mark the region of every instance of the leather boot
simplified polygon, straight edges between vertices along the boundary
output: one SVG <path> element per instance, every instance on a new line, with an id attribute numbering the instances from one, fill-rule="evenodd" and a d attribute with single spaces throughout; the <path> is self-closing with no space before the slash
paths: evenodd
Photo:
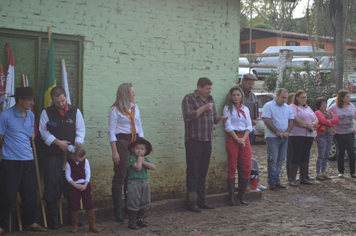
<path id="1" fill-rule="evenodd" d="M 137 212 L 135 211 L 127 210 L 129 218 L 128 228 L 135 230 L 138 230 L 138 227 L 136 222 L 136 218 Z"/>
<path id="2" fill-rule="evenodd" d="M 145 210 L 144 212 L 141 208 L 137 213 L 136 222 L 137 226 L 143 227 L 147 227 L 149 224 L 146 222 L 144 220 Z"/>
<path id="3" fill-rule="evenodd" d="M 48 224 L 49 228 L 54 229 L 56 229 L 55 230 L 60 228 L 60 225 L 58 219 L 58 215 L 57 202 L 47 202 L 48 218 Z"/>
<path id="4" fill-rule="evenodd" d="M 291 179 L 290 181 L 290 185 L 295 187 L 300 185 L 296 182 L 296 177 L 299 165 L 291 163 L 290 170 L 290 175 Z"/>
<path id="5" fill-rule="evenodd" d="M 246 188 L 248 183 L 248 179 L 245 179 L 241 177 L 239 182 L 238 185 L 239 185 L 238 190 L 237 198 L 240 202 L 240 204 L 248 205 L 247 201 L 246 203 L 244 196 L 245 197 Z"/>
<path id="6" fill-rule="evenodd" d="M 300 168 L 300 184 L 311 185 L 314 183 L 308 181 L 307 178 L 307 172 L 309 164 L 308 162 L 304 162 L 306 163 L 301 163 Z"/>
<path id="7" fill-rule="evenodd" d="M 91 210 L 87 210 L 87 216 L 89 224 L 89 229 L 90 231 L 95 233 L 99 233 L 101 231 L 97 228 L 96 224 L 96 221 L 94 209 L 89 209 Z"/>
<path id="8" fill-rule="evenodd" d="M 71 212 L 70 208 L 71 206 L 70 200 L 68 196 L 67 200 L 68 204 L 67 203 L 68 217 L 68 223 L 66 224 L 71 225 L 72 225 Z M 78 218 L 78 227 L 81 227 L 85 225 L 85 223 L 80 221 Z"/>
<path id="9" fill-rule="evenodd" d="M 232 206 L 235 206 L 234 189 L 235 191 L 235 180 L 234 178 L 232 179 L 227 179 L 228 185 L 229 196 L 229 200 L 228 204 Z"/>
<path id="10" fill-rule="evenodd" d="M 122 212 L 122 187 L 118 187 L 120 188 L 112 188 L 112 194 L 114 209 L 114 214 L 116 221 L 121 222 L 125 221 L 124 220 Z"/>
<path id="11" fill-rule="evenodd" d="M 71 212 L 72 227 L 71 231 L 72 233 L 76 233 L 78 230 L 78 211 L 71 211 L 70 214 Z"/>

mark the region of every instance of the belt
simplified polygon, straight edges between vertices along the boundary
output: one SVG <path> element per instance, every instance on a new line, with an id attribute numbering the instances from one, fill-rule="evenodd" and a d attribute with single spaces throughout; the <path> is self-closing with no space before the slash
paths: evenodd
<path id="1" fill-rule="evenodd" d="M 131 141 L 131 138 L 132 134 L 128 134 L 120 133 L 118 134 L 116 134 L 116 138 L 119 139 L 124 140 Z M 137 133 L 136 137 L 139 137 Z"/>
<path id="2" fill-rule="evenodd" d="M 238 131 L 234 130 L 235 134 L 244 135 L 245 133 L 245 131 Z"/>

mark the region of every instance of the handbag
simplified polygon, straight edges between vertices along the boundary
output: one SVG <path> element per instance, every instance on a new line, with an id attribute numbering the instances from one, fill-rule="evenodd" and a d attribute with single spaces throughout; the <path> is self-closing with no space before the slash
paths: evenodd
<path id="1" fill-rule="evenodd" d="M 307 137 L 311 137 L 315 138 L 317 135 L 317 133 L 315 129 L 312 130 L 314 131 L 307 131 Z"/>

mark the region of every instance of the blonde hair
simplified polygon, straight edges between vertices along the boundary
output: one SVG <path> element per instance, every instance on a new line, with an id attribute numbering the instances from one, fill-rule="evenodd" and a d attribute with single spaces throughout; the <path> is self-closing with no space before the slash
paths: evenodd
<path id="1" fill-rule="evenodd" d="M 130 106 L 131 103 L 130 98 L 131 93 L 130 88 L 132 88 L 132 84 L 130 83 L 123 83 L 118 87 L 116 95 L 116 100 L 111 107 L 111 109 L 115 108 L 120 112 L 124 114 L 125 112 L 129 110 Z"/>
<path id="2" fill-rule="evenodd" d="M 86 155 L 86 151 L 82 144 L 75 143 L 73 146 L 74 146 L 75 150 L 73 154 L 71 155 L 75 156 L 82 157 Z"/>

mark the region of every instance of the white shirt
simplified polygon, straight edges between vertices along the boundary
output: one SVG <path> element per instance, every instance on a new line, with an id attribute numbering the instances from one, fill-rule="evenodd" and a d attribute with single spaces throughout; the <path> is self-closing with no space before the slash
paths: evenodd
<path id="1" fill-rule="evenodd" d="M 232 107 L 232 113 L 230 113 L 227 104 L 224 108 L 223 112 L 224 116 L 228 116 L 228 119 L 225 123 L 225 130 L 229 133 L 234 130 L 238 131 L 242 131 L 249 130 L 251 133 L 253 129 L 251 120 L 250 115 L 249 109 L 244 105 L 241 106 L 241 110 L 245 111 L 246 119 L 240 111 L 240 118 L 238 115 L 237 110 L 235 106 Z"/>
<path id="2" fill-rule="evenodd" d="M 49 120 L 46 110 L 44 109 L 41 114 L 39 128 L 40 133 L 42 138 L 46 144 L 46 145 L 50 146 L 56 138 L 55 136 L 50 133 L 47 129 L 47 123 Z M 76 133 L 75 142 L 80 142 L 78 143 L 84 144 L 85 132 L 85 125 L 83 117 L 81 112 L 78 108 L 77 110 L 76 117 Z"/>
<path id="3" fill-rule="evenodd" d="M 75 182 L 79 184 L 80 183 L 90 182 L 91 174 L 89 161 L 86 158 L 84 159 L 85 163 L 85 167 L 84 165 L 85 173 L 85 179 L 80 179 L 76 181 Z M 71 182 L 73 180 L 71 176 L 71 168 L 69 163 L 67 161 L 66 166 L 65 175 L 68 182 Z M 78 162 L 74 162 L 78 165 L 80 163 Z"/>
<path id="4" fill-rule="evenodd" d="M 108 132 L 109 140 L 110 142 L 117 141 L 116 136 L 116 134 L 122 133 L 125 134 L 131 134 L 131 121 L 127 116 L 123 114 L 114 107 L 109 110 L 109 116 L 108 114 L 109 123 Z M 131 112 L 131 108 L 135 106 L 135 117 L 134 117 L 136 132 L 138 133 L 139 137 L 144 137 L 140 115 L 140 113 L 137 105 L 133 103 L 131 103 L 131 107 L 130 107 L 129 112 Z"/>

